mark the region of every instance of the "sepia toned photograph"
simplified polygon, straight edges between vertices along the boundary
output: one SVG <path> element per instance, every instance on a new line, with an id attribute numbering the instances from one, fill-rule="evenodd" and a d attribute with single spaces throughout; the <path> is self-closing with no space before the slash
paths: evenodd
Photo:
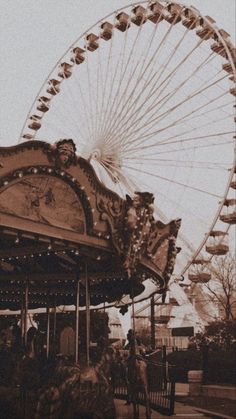
<path id="1" fill-rule="evenodd" d="M 1 11 L 0 20 L 1 101 L 0 122 L 0 419 L 124 419 L 205 418 L 236 419 L 236 142 L 236 5 L 235 0 L 186 0 L 182 3 L 168 0 L 147 0 L 134 3 L 127 0 L 0 0 Z"/>

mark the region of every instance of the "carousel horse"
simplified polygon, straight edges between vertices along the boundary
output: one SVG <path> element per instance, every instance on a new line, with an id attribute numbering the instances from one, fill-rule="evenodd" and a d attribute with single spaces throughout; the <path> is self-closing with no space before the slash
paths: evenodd
<path id="1" fill-rule="evenodd" d="M 42 391 L 37 406 L 35 419 L 58 419 L 63 417 L 63 419 L 108 419 L 116 417 L 113 399 L 112 387 L 110 381 L 110 367 L 112 360 L 112 355 L 109 350 L 102 353 L 100 361 L 93 366 L 89 366 L 80 368 L 80 366 L 69 362 L 65 358 L 61 358 L 54 370 L 51 381 Z"/>

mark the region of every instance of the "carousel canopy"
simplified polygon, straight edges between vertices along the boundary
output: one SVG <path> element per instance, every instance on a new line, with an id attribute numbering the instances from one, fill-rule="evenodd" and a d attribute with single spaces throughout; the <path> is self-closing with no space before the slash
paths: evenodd
<path id="1" fill-rule="evenodd" d="M 138 296 L 144 291 L 143 281 L 149 278 L 155 286 L 155 291 L 161 293 L 165 291 L 174 266 L 177 250 L 175 244 L 181 220 L 173 220 L 168 225 L 154 219 L 152 205 L 154 199 L 152 194 L 137 192 L 134 197 L 124 200 L 103 185 L 98 179 L 92 167 L 88 161 L 76 155 L 76 148 L 72 139 L 59 140 L 53 145 L 40 141 L 29 141 L 13 147 L 0 148 L 0 309 L 20 309 L 24 285 L 28 283 L 29 301 L 29 308 L 43 307 L 51 304 L 58 305 L 74 304 L 77 284 L 80 281 L 80 304 L 85 305 L 85 283 L 88 278 L 90 290 L 91 305 L 96 305 L 105 302 L 110 303 L 120 301 L 124 295 Z"/>

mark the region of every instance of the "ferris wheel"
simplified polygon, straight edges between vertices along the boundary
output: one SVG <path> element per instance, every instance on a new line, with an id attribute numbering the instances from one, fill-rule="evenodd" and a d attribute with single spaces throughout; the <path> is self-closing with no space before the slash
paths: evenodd
<path id="1" fill-rule="evenodd" d="M 209 16 L 203 17 L 197 9 L 174 2 L 163 1 L 153 2 L 143 1 L 115 11 L 98 22 L 76 40 L 55 65 L 39 92 L 28 114 L 19 141 L 38 139 L 53 142 L 61 138 L 72 138 L 76 144 L 78 154 L 90 160 L 100 180 L 107 186 L 123 197 L 138 190 L 146 190 L 155 193 L 156 216 L 164 222 L 172 218 L 182 217 L 182 223 L 179 244 L 182 249 L 177 263 L 176 274 L 184 274 L 190 266 L 195 266 L 195 281 L 200 278 L 206 264 L 213 256 L 226 254 L 229 248 L 226 242 L 229 228 L 236 220 L 234 192 L 236 188 L 235 127 L 234 107 L 236 92 L 236 73 L 235 69 L 236 51 L 227 32 L 217 27 L 215 21 Z"/>

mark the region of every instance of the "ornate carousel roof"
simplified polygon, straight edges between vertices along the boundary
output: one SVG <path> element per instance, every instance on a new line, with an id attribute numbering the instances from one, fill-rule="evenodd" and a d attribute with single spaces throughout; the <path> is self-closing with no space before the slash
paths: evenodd
<path id="1" fill-rule="evenodd" d="M 43 307 L 50 304 L 63 305 L 74 304 L 78 279 L 80 280 L 80 304 L 85 305 L 85 282 L 87 277 L 89 281 L 91 304 L 95 305 L 105 302 L 109 303 L 121 300 L 125 294 L 136 296 L 143 292 L 144 287 L 143 282 L 148 278 L 155 284 L 156 292 L 164 293 L 173 270 L 177 251 L 175 244 L 181 220 L 175 220 L 165 224 L 154 219 L 152 204 L 154 199 L 152 194 L 144 192 L 137 192 L 134 197 L 124 200 L 112 191 L 108 189 L 99 181 L 93 168 L 88 161 L 77 155 L 73 140 L 64 139 L 52 145 L 41 141 L 29 141 L 13 147 L 0 148 L 0 308 L 20 309 L 22 299 L 22 284 L 28 283 L 29 289 L 29 308 Z"/>

